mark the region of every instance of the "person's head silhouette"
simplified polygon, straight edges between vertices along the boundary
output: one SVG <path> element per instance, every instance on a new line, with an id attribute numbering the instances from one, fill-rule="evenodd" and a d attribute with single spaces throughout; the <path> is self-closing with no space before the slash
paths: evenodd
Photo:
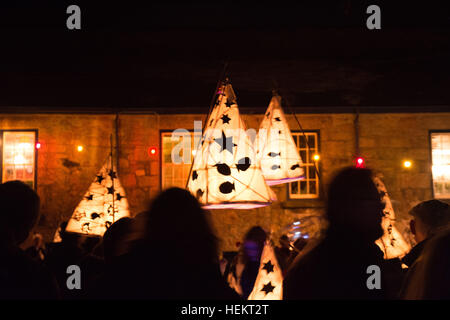
<path id="1" fill-rule="evenodd" d="M 423 201 L 411 209 L 409 213 L 413 218 L 410 222 L 410 228 L 415 237 L 415 238 L 418 243 L 430 237 L 436 233 L 442 228 L 447 228 L 450 224 L 450 205 L 444 202 L 434 199 L 433 200 Z"/>
<path id="2" fill-rule="evenodd" d="M 186 262 L 198 264 L 218 262 L 218 240 L 214 233 L 207 216 L 208 212 L 203 210 L 199 202 L 189 191 L 179 188 L 169 188 L 160 193 L 153 201 L 148 212 L 146 238 L 163 249 L 180 259 Z"/>
<path id="3" fill-rule="evenodd" d="M 20 181 L 10 181 L 0 185 L 0 237 L 11 244 L 18 245 L 25 241 L 28 237 L 30 232 L 37 222 L 39 217 L 40 198 L 34 190 L 26 184 Z"/>
<path id="4" fill-rule="evenodd" d="M 328 193 L 327 216 L 330 224 L 329 228 L 329 232 L 336 232 L 343 235 L 356 237 L 370 242 L 375 240 L 382 236 L 383 232 L 381 225 L 382 217 L 384 206 L 378 191 L 373 181 L 371 170 L 367 169 L 348 167 L 340 171 L 334 178 L 330 184 Z"/>
<path id="5" fill-rule="evenodd" d="M 248 230 L 244 237 L 243 247 L 245 256 L 247 260 L 254 261 L 259 261 L 263 250 L 264 245 L 267 235 L 263 228 L 259 226 L 254 226 Z"/>
<path id="6" fill-rule="evenodd" d="M 123 217 L 112 224 L 106 231 L 103 236 L 103 241 L 104 257 L 106 262 L 110 262 L 115 258 L 127 253 L 129 243 L 129 239 L 132 231 L 132 227 L 133 219 L 128 217 Z"/>

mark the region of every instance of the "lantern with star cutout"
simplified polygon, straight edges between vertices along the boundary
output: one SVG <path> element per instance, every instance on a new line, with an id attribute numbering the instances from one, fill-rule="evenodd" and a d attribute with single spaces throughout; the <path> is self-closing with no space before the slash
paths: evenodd
<path id="1" fill-rule="evenodd" d="M 75 209 L 73 214 L 67 225 L 66 231 L 71 232 L 98 236 L 102 236 L 108 227 L 113 223 L 121 218 L 130 216 L 128 208 L 128 202 L 125 196 L 125 192 L 121 185 L 114 166 L 112 164 L 111 158 L 109 158 L 105 165 L 100 170 L 81 201 Z"/>
<path id="2" fill-rule="evenodd" d="M 252 142 L 247 132 L 243 121 L 240 116 L 235 94 L 230 83 L 226 80 L 218 90 L 214 107 L 208 118 L 203 136 L 195 155 L 187 187 L 207 209 L 250 209 L 269 205 L 276 197 L 265 181 L 258 163 Z"/>
<path id="3" fill-rule="evenodd" d="M 260 126 L 256 142 L 257 156 L 259 162 L 265 179 L 268 185 L 275 185 L 300 180 L 304 178 L 304 171 L 302 167 L 302 161 L 291 134 L 288 124 L 281 106 L 281 96 L 274 94 Z"/>
<path id="4" fill-rule="evenodd" d="M 283 277 L 282 272 L 275 256 L 273 247 L 270 241 L 266 241 L 261 257 L 259 271 L 253 289 L 248 298 L 248 300 L 282 300 L 282 291 Z"/>
<path id="5" fill-rule="evenodd" d="M 383 211 L 382 226 L 384 233 L 382 237 L 376 241 L 376 243 L 384 253 L 384 258 L 387 259 L 400 258 L 410 251 L 411 247 L 404 239 L 401 234 L 394 225 L 395 219 L 395 214 L 389 197 L 386 188 L 384 184 L 379 177 L 374 177 L 373 179 L 376 186 L 379 192 L 381 199 L 385 205 L 385 207 Z"/>

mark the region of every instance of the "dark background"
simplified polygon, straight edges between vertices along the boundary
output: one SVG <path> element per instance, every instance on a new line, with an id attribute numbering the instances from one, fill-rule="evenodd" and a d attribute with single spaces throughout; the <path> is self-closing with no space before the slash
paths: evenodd
<path id="1" fill-rule="evenodd" d="M 185 3 L 179 2 L 164 2 L 148 4 L 129 2 L 115 3 L 101 2 L 25 1 L 0 5 L 0 110 L 134 110 L 155 109 L 168 111 L 186 108 L 206 113 L 224 63 L 228 61 L 227 73 L 233 84 L 241 108 L 266 108 L 275 85 L 292 106 L 308 108 L 313 111 L 359 107 L 363 110 L 450 110 L 450 14 L 445 1 L 396 1 L 316 0 L 291 3 L 273 2 L 241 2 L 225 1 Z M 382 30 L 367 30 L 366 25 L 366 7 L 377 3 L 381 8 Z M 77 3 L 81 8 L 81 30 L 67 30 L 66 25 L 66 7 Z"/>

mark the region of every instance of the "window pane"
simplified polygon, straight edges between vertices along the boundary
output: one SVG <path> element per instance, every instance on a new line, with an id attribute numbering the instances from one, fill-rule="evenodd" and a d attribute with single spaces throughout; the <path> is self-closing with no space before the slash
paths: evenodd
<path id="1" fill-rule="evenodd" d="M 3 132 L 2 169 L 2 182 L 14 180 L 20 180 L 28 184 L 32 187 L 34 187 L 35 165 L 35 132 L 24 132 L 6 131 Z"/>
<path id="2" fill-rule="evenodd" d="M 162 163 L 161 165 L 163 170 L 162 181 L 162 188 L 164 189 L 173 186 L 184 188 L 186 184 L 191 166 L 191 164 L 180 162 L 182 163 L 173 163 L 171 157 L 173 148 L 178 145 L 180 159 L 183 159 L 183 148 L 179 148 L 183 142 L 182 137 L 178 137 L 176 141 L 172 141 L 172 133 L 162 133 L 162 148 L 163 148 L 162 152 L 164 156 L 162 158 Z M 194 152 L 192 152 L 194 145 L 194 137 L 193 132 L 186 135 L 190 134 L 191 142 L 191 150 L 187 151 L 191 153 L 191 162 L 193 157 Z"/>
<path id="3" fill-rule="evenodd" d="M 317 198 L 319 193 L 318 188 L 318 179 L 314 165 L 314 160 L 313 156 L 318 152 L 318 134 L 315 132 L 305 132 L 304 134 L 301 132 L 292 132 L 294 140 L 297 144 L 302 161 L 305 174 L 305 178 L 303 181 L 290 183 L 289 194 L 290 198 Z M 308 146 L 306 143 L 305 134 L 307 138 Z"/>
<path id="4" fill-rule="evenodd" d="M 432 173 L 433 179 L 434 193 L 436 198 L 450 198 L 450 133 L 432 133 L 431 136 L 432 158 Z"/>

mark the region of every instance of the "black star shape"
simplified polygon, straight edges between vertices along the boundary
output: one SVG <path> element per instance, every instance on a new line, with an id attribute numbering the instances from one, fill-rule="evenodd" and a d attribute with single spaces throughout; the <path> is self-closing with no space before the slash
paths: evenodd
<path id="1" fill-rule="evenodd" d="M 108 194 L 114 194 L 114 190 L 115 192 L 114 187 L 110 186 L 112 187 L 108 187 L 107 189 L 108 191 Z"/>
<path id="2" fill-rule="evenodd" d="M 279 122 L 281 121 L 280 117 L 275 117 L 274 119 Z"/>
<path id="3" fill-rule="evenodd" d="M 93 195 L 91 194 L 88 196 L 86 196 L 86 200 L 93 200 Z"/>
<path id="4" fill-rule="evenodd" d="M 112 170 L 111 169 L 108 173 L 108 174 L 111 178 L 112 179 L 117 178 L 116 172 L 115 172 Z"/>
<path id="5" fill-rule="evenodd" d="M 273 291 L 275 287 L 275 286 L 272 285 L 270 281 L 269 283 L 265 284 L 262 289 L 261 291 L 264 291 L 266 295 L 269 293 L 273 292 Z"/>
<path id="6" fill-rule="evenodd" d="M 116 198 L 119 202 L 122 198 L 126 198 L 123 196 L 119 194 L 121 193 L 117 193 L 116 196 Z"/>
<path id="7" fill-rule="evenodd" d="M 225 149 L 229 151 L 232 155 L 233 153 L 233 147 L 237 145 L 232 142 L 232 137 L 226 137 L 224 131 L 222 131 L 222 136 L 223 137 L 214 139 L 214 141 L 220 145 L 221 147 L 221 152 Z"/>
<path id="8" fill-rule="evenodd" d="M 198 176 L 197 171 L 194 170 L 192 175 L 192 179 L 195 180 L 199 177 Z"/>
<path id="9" fill-rule="evenodd" d="M 100 185 L 105 178 L 101 175 L 98 175 L 97 177 L 97 181 Z"/>
<path id="10" fill-rule="evenodd" d="M 263 268 L 261 268 L 267 271 L 267 274 L 269 274 L 269 273 L 274 271 L 274 266 L 271 262 L 270 260 L 266 263 L 265 263 Z"/>
<path id="11" fill-rule="evenodd" d="M 221 119 L 223 122 L 223 124 L 229 124 L 229 121 L 232 119 L 230 118 L 225 114 L 221 117 Z"/>
<path id="12" fill-rule="evenodd" d="M 224 104 L 229 108 L 234 104 L 236 103 L 230 100 L 232 99 L 227 98 L 227 102 Z"/>

